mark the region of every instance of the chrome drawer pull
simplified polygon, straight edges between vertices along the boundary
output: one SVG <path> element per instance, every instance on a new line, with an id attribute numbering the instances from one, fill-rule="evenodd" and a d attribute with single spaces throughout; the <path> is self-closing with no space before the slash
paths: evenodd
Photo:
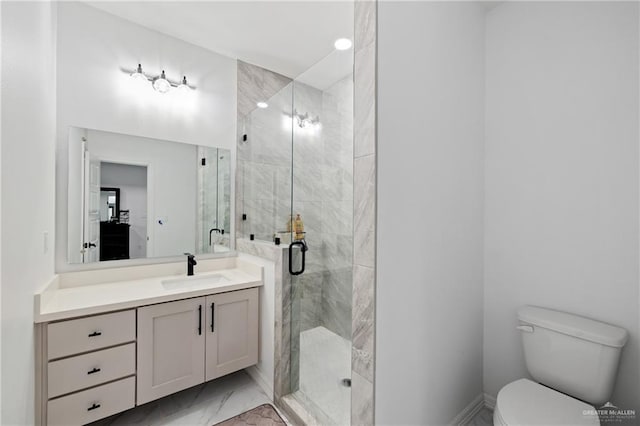
<path id="1" fill-rule="evenodd" d="M 101 407 L 101 405 L 99 404 L 93 403 L 93 405 L 91 407 L 87 408 L 87 411 L 91 411 Z"/>
<path id="2" fill-rule="evenodd" d="M 97 331 L 94 332 L 88 335 L 88 337 L 92 337 L 101 336 L 102 334 L 101 332 Z"/>
<path id="3" fill-rule="evenodd" d="M 95 368 L 95 366 L 92 370 L 87 372 L 88 375 L 93 374 L 101 371 L 101 369 L 99 368 Z"/>

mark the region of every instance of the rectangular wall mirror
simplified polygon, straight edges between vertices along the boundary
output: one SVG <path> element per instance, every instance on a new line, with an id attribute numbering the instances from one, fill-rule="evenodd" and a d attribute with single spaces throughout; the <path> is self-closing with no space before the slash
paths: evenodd
<path id="1" fill-rule="evenodd" d="M 68 262 L 73 264 L 177 256 L 187 252 L 197 254 L 226 252 L 230 250 L 230 172 L 231 158 L 229 150 L 76 127 L 70 127 L 68 139 Z"/>

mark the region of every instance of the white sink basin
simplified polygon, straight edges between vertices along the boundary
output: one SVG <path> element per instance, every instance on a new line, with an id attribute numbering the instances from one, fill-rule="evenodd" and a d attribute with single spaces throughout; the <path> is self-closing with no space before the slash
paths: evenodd
<path id="1" fill-rule="evenodd" d="M 188 289 L 210 286 L 208 285 L 230 282 L 223 274 L 213 273 L 215 274 L 198 275 L 183 277 L 168 279 L 161 281 L 162 286 L 167 290 L 180 289 Z"/>

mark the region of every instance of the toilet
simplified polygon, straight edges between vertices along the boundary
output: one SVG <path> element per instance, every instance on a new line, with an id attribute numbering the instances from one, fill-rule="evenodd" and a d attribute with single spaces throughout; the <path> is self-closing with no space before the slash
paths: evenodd
<path id="1" fill-rule="evenodd" d="M 534 306 L 525 306 L 518 310 L 518 329 L 521 333 L 527 369 L 534 381 L 524 378 L 509 383 L 499 391 L 493 418 L 494 426 L 565 425 L 600 425 L 599 420 L 595 410 L 608 402 L 613 390 L 621 351 L 629 336 L 625 329 L 576 315 Z"/>

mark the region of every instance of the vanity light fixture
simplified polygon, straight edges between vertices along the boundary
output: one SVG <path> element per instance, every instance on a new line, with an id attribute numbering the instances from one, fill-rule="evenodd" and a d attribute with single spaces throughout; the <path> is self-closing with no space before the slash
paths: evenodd
<path id="1" fill-rule="evenodd" d="M 144 73 L 141 64 L 138 64 L 137 68 L 132 72 L 125 69 L 120 69 L 130 75 L 133 80 L 144 83 L 150 83 L 154 89 L 160 93 L 166 93 L 170 91 L 172 87 L 178 88 L 180 92 L 186 92 L 190 90 L 195 90 L 195 86 L 188 84 L 186 76 L 183 76 L 181 81 L 178 83 L 172 81 L 167 78 L 164 69 L 159 76 L 150 76 Z"/>
<path id="2" fill-rule="evenodd" d="M 260 101 L 261 102 L 257 102 L 256 105 L 259 108 L 264 109 L 268 107 L 268 104 L 266 102 Z"/>
<path id="3" fill-rule="evenodd" d="M 339 38 L 334 42 L 334 46 L 337 50 L 341 50 L 342 51 L 350 49 L 352 46 L 352 42 L 350 39 L 346 38 Z"/>

